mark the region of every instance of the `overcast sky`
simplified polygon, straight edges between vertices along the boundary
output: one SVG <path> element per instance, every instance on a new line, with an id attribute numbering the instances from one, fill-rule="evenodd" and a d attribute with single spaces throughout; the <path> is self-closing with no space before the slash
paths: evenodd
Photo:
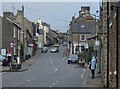
<path id="1" fill-rule="evenodd" d="M 51 28 L 64 32 L 68 30 L 68 28 L 69 22 L 67 21 L 71 21 L 72 16 L 73 16 L 77 17 L 79 13 L 80 9 L 81 11 L 81 6 L 90 6 L 91 12 L 93 14 L 99 15 L 95 13 L 97 12 L 95 11 L 99 10 L 99 2 L 25 2 L 27 3 L 23 2 L 24 3 L 20 2 L 3 2 L 2 5 L 2 11 L 13 11 L 13 13 L 17 13 L 16 12 L 18 9 L 21 10 L 21 6 L 24 5 L 25 9 L 25 17 L 29 19 L 30 21 L 34 22 L 34 21 L 39 19 L 39 17 L 42 21 L 47 23 L 50 24 Z"/>

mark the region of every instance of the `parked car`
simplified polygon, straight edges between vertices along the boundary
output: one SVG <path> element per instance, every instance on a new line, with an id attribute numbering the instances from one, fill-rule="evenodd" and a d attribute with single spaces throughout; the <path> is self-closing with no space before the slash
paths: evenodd
<path id="1" fill-rule="evenodd" d="M 0 55 L 0 66 L 2 63 L 2 66 L 8 66 L 9 64 L 8 58 L 4 57 L 5 56 Z"/>
<path id="2" fill-rule="evenodd" d="M 4 65 L 3 64 L 3 62 L 5 58 L 4 56 L 0 55 L 0 66 Z"/>
<path id="3" fill-rule="evenodd" d="M 78 63 L 79 61 L 79 59 L 77 54 L 70 54 L 68 58 L 68 64 L 73 63 Z"/>
<path id="4" fill-rule="evenodd" d="M 47 47 L 43 47 L 41 50 L 41 53 L 47 53 L 48 49 Z"/>
<path id="5" fill-rule="evenodd" d="M 63 42 L 63 46 L 67 46 L 67 42 Z"/>
<path id="6" fill-rule="evenodd" d="M 59 49 L 56 47 L 52 48 L 50 51 L 51 53 L 55 53 L 59 52 Z"/>
<path id="7" fill-rule="evenodd" d="M 55 46 L 53 47 L 57 47 L 58 49 L 59 45 L 58 43 L 53 45 Z"/>

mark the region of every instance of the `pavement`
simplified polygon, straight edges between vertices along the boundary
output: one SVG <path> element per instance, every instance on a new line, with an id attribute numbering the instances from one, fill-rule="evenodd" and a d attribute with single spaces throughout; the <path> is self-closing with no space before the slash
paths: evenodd
<path id="1" fill-rule="evenodd" d="M 87 79 L 87 86 L 85 87 L 103 87 L 102 84 L 102 77 L 100 73 L 99 74 L 97 68 L 95 72 L 95 77 L 96 78 L 92 79 L 91 70 L 87 67 L 88 74 Z"/>

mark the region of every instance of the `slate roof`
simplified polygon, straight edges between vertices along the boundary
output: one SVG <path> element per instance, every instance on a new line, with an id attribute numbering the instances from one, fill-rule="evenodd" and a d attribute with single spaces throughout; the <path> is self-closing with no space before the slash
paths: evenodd
<path id="1" fill-rule="evenodd" d="M 77 33 L 82 34 L 94 34 L 95 30 L 95 20 L 94 19 L 92 20 L 85 20 L 87 19 L 83 17 L 79 17 L 75 19 L 74 22 L 71 23 L 72 33 L 75 34 L 79 34 Z"/>
<path id="2" fill-rule="evenodd" d="M 91 21 L 90 22 L 88 21 L 89 22 L 85 21 L 80 21 L 82 22 L 77 22 L 71 23 L 71 27 L 73 35 L 74 34 L 79 34 L 77 33 L 82 34 L 93 34 L 95 31 L 95 22 Z"/>

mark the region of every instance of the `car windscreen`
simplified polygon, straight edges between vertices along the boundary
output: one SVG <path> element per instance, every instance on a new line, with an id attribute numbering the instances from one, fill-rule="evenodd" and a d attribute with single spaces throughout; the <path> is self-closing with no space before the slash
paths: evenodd
<path id="1" fill-rule="evenodd" d="M 74 59 L 78 59 L 78 55 L 70 55 L 69 58 Z"/>

